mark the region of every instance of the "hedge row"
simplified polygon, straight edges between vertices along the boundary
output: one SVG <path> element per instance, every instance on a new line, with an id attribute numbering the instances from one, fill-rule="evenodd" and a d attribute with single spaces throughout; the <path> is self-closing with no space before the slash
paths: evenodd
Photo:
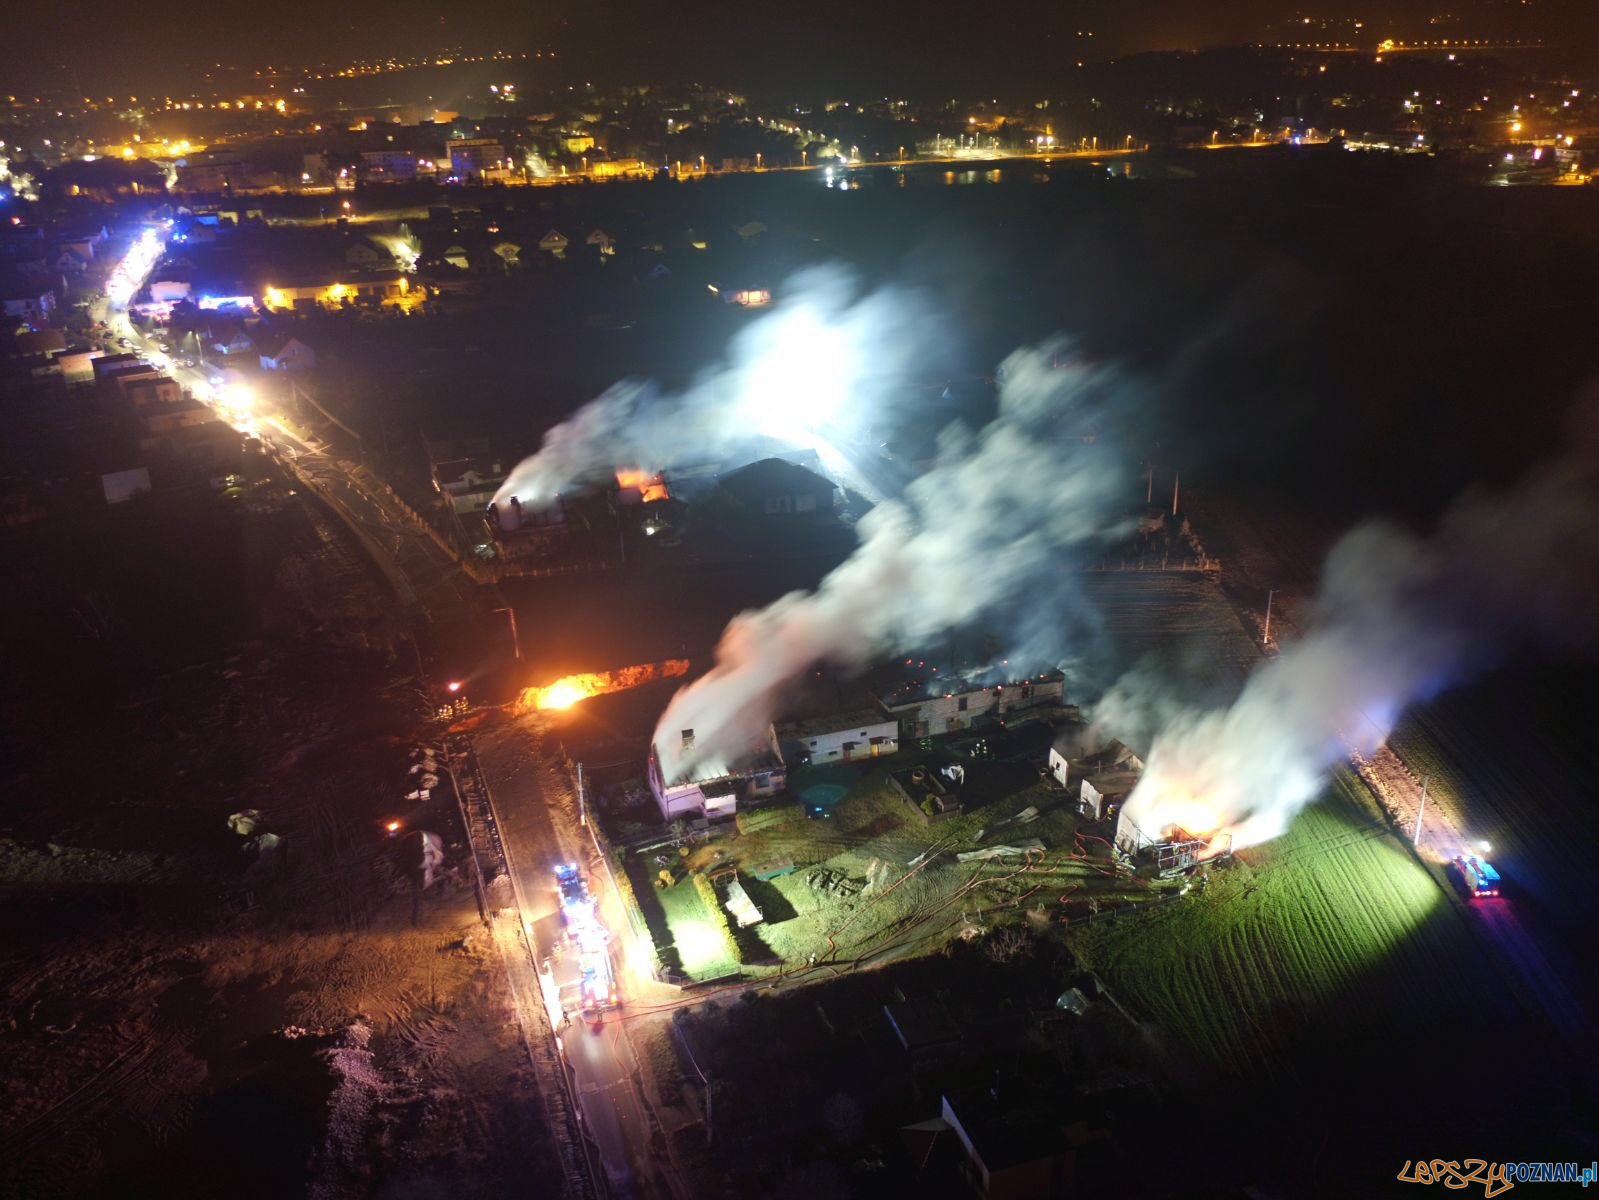
<path id="1" fill-rule="evenodd" d="M 730 962 L 736 965 L 742 962 L 739 943 L 729 922 L 729 915 L 719 900 L 714 886 L 707 876 L 700 872 L 692 872 L 694 887 L 717 927 L 721 931 L 728 953 Z"/>
<path id="2" fill-rule="evenodd" d="M 647 933 L 647 926 L 626 866 L 626 853 L 624 849 L 618 849 L 611 854 L 616 864 L 611 874 L 615 881 L 618 892 L 628 914 L 630 927 L 634 933 Z"/>

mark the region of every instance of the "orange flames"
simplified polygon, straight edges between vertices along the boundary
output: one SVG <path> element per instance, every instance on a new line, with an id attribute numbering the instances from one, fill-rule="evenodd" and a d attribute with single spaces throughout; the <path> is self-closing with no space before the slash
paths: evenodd
<path id="1" fill-rule="evenodd" d="M 523 711 L 531 709 L 551 710 L 566 709 L 586 698 L 628 689 L 657 680 L 685 675 L 690 667 L 687 659 L 675 659 L 656 664 L 643 664 L 606 672 L 579 673 L 565 676 L 543 687 L 528 687 L 521 692 L 517 707 Z"/>
<path id="2" fill-rule="evenodd" d="M 640 469 L 619 469 L 615 472 L 618 486 L 622 490 L 635 489 L 640 493 L 641 502 L 648 503 L 669 499 L 670 494 L 661 475 L 649 473 Z"/>

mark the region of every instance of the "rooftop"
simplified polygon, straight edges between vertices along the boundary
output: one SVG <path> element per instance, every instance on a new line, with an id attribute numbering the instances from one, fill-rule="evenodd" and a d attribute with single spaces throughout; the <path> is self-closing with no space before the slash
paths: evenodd
<path id="1" fill-rule="evenodd" d="M 842 712 L 828 713 L 780 723 L 777 727 L 778 737 L 786 739 L 802 739 L 819 736 L 848 729 L 865 729 L 873 725 L 895 722 L 894 718 L 875 708 L 863 707 Z"/>
<path id="2" fill-rule="evenodd" d="M 767 738 L 761 745 L 729 761 L 718 756 L 701 759 L 682 769 L 672 778 L 666 778 L 664 765 L 661 769 L 663 781 L 668 788 L 683 787 L 692 784 L 702 785 L 722 780 L 733 780 L 764 772 L 782 769 L 786 766 L 778 748 L 775 731 L 768 727 Z M 651 751 L 658 764 L 662 762 L 658 746 L 652 746 Z"/>
<path id="3" fill-rule="evenodd" d="M 737 499 L 745 502 L 772 494 L 795 493 L 831 493 L 834 486 L 831 481 L 803 466 L 778 458 L 765 458 L 723 475 L 719 481 L 722 489 Z"/>

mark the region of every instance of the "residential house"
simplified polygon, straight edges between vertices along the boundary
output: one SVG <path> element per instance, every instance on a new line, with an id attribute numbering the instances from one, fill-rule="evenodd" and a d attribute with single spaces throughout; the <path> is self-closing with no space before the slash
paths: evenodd
<path id="1" fill-rule="evenodd" d="M 831 481 L 806 468 L 779 458 L 766 458 L 721 476 L 718 482 L 718 491 L 737 508 L 746 513 L 764 516 L 795 515 L 830 515 L 834 508 L 835 488 Z"/>
<path id="2" fill-rule="evenodd" d="M 862 708 L 855 710 L 781 723 L 776 728 L 779 746 L 786 762 L 820 763 L 861 760 L 895 754 L 899 747 L 899 720 L 876 709 Z"/>
<path id="3" fill-rule="evenodd" d="M 770 305 L 773 299 L 772 292 L 767 287 L 719 284 L 708 284 L 710 291 L 725 303 L 747 308 L 762 308 Z"/>
<path id="4" fill-rule="evenodd" d="M 501 141 L 489 138 L 450 139 L 448 148 L 451 175 L 461 181 L 502 181 L 509 176 L 509 161 Z"/>
<path id="5" fill-rule="evenodd" d="M 884 710 L 899 719 L 901 740 L 966 730 L 978 725 L 1010 723 L 1058 715 L 1064 700 L 1064 676 L 1059 672 L 1047 672 L 1034 677 L 1004 683 L 974 686 L 954 685 L 958 689 L 927 695 L 927 685 L 919 681 L 884 692 L 877 697 Z"/>
<path id="6" fill-rule="evenodd" d="M 567 518 L 565 501 L 559 495 L 538 508 L 524 507 L 518 497 L 513 496 L 505 504 L 491 503 L 487 506 L 487 524 L 497 559 L 512 562 L 549 556 L 564 548 L 572 537 L 572 528 Z"/>
<path id="7" fill-rule="evenodd" d="M 108 504 L 124 503 L 142 495 L 148 495 L 152 491 L 149 469 L 143 466 L 102 474 L 101 479 L 102 492 Z"/>
<path id="8" fill-rule="evenodd" d="M 205 346 L 207 353 L 225 358 L 241 359 L 255 353 L 254 342 L 241 324 L 230 320 L 213 318 L 206 323 Z"/>
<path id="9" fill-rule="evenodd" d="M 34 284 L 14 284 L 0 293 L 0 307 L 6 316 L 19 318 L 30 324 L 48 319 L 57 306 L 55 289 Z"/>
<path id="10" fill-rule="evenodd" d="M 175 430 L 214 423 L 212 412 L 208 406 L 196 400 L 180 398 L 174 401 L 152 403 L 141 408 L 139 416 L 147 433 L 153 435 L 170 433 Z"/>
<path id="11" fill-rule="evenodd" d="M 37 361 L 54 359 L 67 349 L 64 331 L 54 329 L 35 331 L 19 330 L 11 340 L 10 350 L 17 357 L 27 361 Z"/>
<path id="12" fill-rule="evenodd" d="M 410 150 L 389 148 L 378 150 L 361 152 L 361 176 L 363 180 L 375 182 L 413 182 L 418 176 L 418 156 Z"/>
<path id="13" fill-rule="evenodd" d="M 1071 773 L 1071 761 L 1083 756 L 1088 726 L 1078 719 L 1058 725 L 1047 758 L 1047 772 L 1063 787 L 1067 786 Z"/>
<path id="14" fill-rule="evenodd" d="M 1080 1195 L 1114 1195 L 1117 1176 L 1125 1180 L 1127 1147 L 1117 1136 L 1118 1130 L 1147 1112 L 1152 1102 L 1147 1083 L 1126 1077 L 1104 1085 L 1080 1084 L 1075 1087 L 1060 1069 L 1027 1064 L 1027 1071 L 1005 1071 L 993 1085 L 944 1092 L 939 1119 L 943 1133 L 953 1137 L 961 1152 L 960 1174 L 982 1200 L 1049 1200 Z M 921 1129 L 936 1130 L 934 1123 L 924 1123 Z"/>
<path id="15" fill-rule="evenodd" d="M 185 418 L 162 422 L 163 428 L 151 430 L 140 442 L 140 451 L 155 463 L 200 472 L 237 464 L 240 456 L 241 439 L 237 430 L 224 422 L 211 419 L 195 419 L 192 409 L 187 409 Z"/>
<path id="16" fill-rule="evenodd" d="M 115 377 L 115 383 L 122 395 L 137 411 L 166 409 L 183 402 L 183 389 L 178 382 L 168 377 L 156 375 L 144 375 L 134 376 L 125 373 Z"/>
<path id="17" fill-rule="evenodd" d="M 1144 771 L 1144 763 L 1133 751 L 1118 740 L 1112 740 L 1099 750 L 1072 764 L 1073 772 L 1080 780 L 1078 808 L 1081 815 L 1093 820 L 1110 820 L 1116 817 L 1126 799 L 1136 787 Z"/>
<path id="18" fill-rule="evenodd" d="M 473 457 L 463 457 L 430 464 L 434 486 L 456 514 L 480 512 L 492 501 L 506 475 L 502 461 Z"/>
<path id="19" fill-rule="evenodd" d="M 78 271 L 85 268 L 94 261 L 94 248 L 96 243 L 89 237 L 59 240 L 57 244 L 58 254 L 57 265 L 63 269 Z"/>
<path id="20" fill-rule="evenodd" d="M 316 355 L 313 349 L 295 336 L 267 331 L 255 333 L 253 340 L 262 368 L 268 370 L 304 370 L 316 368 Z"/>
<path id="21" fill-rule="evenodd" d="M 56 356 L 56 361 L 67 384 L 87 381 L 93 379 L 93 362 L 103 356 L 103 352 L 97 349 L 73 347 Z"/>
<path id="22" fill-rule="evenodd" d="M 787 769 L 780 752 L 775 731 L 769 726 L 762 745 L 731 762 L 705 758 L 686 768 L 663 768 L 658 745 L 652 745 L 647 771 L 650 788 L 664 820 L 669 823 L 682 817 L 700 816 L 710 820 L 734 817 L 740 799 L 773 795 L 786 787 Z M 680 730 L 674 763 L 694 749 L 694 730 Z"/>
<path id="23" fill-rule="evenodd" d="M 654 167 L 637 158 L 619 158 L 615 159 L 601 159 L 590 163 L 590 174 L 597 179 L 607 179 L 647 177 L 654 173 Z"/>
<path id="24" fill-rule="evenodd" d="M 357 238 L 345 250 L 343 257 L 345 262 L 358 270 L 373 271 L 391 268 L 395 265 L 393 256 L 385 249 L 365 238 Z"/>
<path id="25" fill-rule="evenodd" d="M 337 273 L 320 271 L 282 280 L 262 287 L 259 304 L 266 309 L 312 309 L 323 305 L 337 308 L 346 304 L 393 305 L 404 307 L 425 298 L 425 289 L 414 285 L 406 273 L 396 270 L 384 270 L 368 273 L 357 273 L 352 270 L 346 283 Z"/>
<path id="26" fill-rule="evenodd" d="M 147 368 L 138 355 L 128 352 L 112 354 L 101 354 L 93 357 L 91 365 L 94 377 L 97 382 L 107 379 L 118 371 L 130 367 L 139 367 L 148 369 L 153 374 L 153 368 Z"/>
<path id="27" fill-rule="evenodd" d="M 604 231 L 596 228 L 589 233 L 585 239 L 585 244 L 591 247 L 595 247 L 600 255 L 605 256 L 614 255 L 616 251 L 614 239 Z"/>
<path id="28" fill-rule="evenodd" d="M 557 258 L 563 258 L 570 241 L 567 237 L 555 229 L 550 229 L 537 241 L 538 249 Z"/>

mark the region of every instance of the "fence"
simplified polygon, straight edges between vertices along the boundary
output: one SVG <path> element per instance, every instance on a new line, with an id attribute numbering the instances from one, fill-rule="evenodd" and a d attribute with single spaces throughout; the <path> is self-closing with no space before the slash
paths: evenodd
<path id="1" fill-rule="evenodd" d="M 1092 910 L 1080 917 L 1063 918 L 1069 925 L 1097 920 L 1110 919 L 1177 902 L 1184 898 L 1185 893 L 1179 890 L 1144 901 L 1137 901 L 1112 908 L 1102 908 L 1096 912 Z"/>

